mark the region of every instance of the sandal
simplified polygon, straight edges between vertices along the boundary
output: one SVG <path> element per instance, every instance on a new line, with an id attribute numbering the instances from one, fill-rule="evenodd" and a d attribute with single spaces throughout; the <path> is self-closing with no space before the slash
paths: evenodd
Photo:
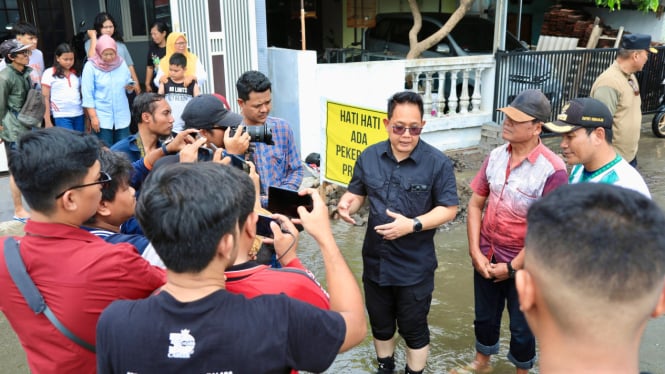
<path id="1" fill-rule="evenodd" d="M 29 218 L 30 217 L 23 217 L 13 216 L 13 220 L 20 222 L 25 224 Z"/>

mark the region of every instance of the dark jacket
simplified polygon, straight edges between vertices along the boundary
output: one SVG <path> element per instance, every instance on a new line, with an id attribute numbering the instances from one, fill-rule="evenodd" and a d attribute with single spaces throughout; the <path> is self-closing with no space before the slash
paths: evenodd
<path id="1" fill-rule="evenodd" d="M 25 101 L 31 85 L 30 73 L 33 68 L 26 66 L 23 72 L 19 72 L 10 64 L 0 72 L 0 117 L 3 128 L 0 132 L 0 138 L 6 141 L 15 142 L 24 133 L 30 131 L 30 128 L 24 126 L 18 121 L 17 116 Z"/>

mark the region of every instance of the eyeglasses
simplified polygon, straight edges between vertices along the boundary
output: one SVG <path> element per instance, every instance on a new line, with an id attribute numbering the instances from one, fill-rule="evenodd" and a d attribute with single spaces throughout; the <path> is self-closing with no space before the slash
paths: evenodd
<path id="1" fill-rule="evenodd" d="M 57 195 L 55 197 L 56 200 L 64 195 L 69 190 L 82 188 L 99 184 L 101 184 L 103 188 L 108 188 L 110 183 L 112 180 L 111 176 L 107 173 L 103 171 L 100 171 L 100 176 L 98 180 L 94 182 L 80 185 L 76 185 L 68 188 Z"/>
<path id="2" fill-rule="evenodd" d="M 15 55 L 19 55 L 30 56 L 32 53 L 32 51 L 28 49 L 21 51 L 15 53 Z"/>
<path id="3" fill-rule="evenodd" d="M 422 131 L 423 127 L 409 127 L 394 125 L 392 125 L 392 130 L 394 134 L 399 135 L 403 135 L 407 129 L 409 131 L 410 135 L 415 136 L 420 135 Z"/>
<path id="4" fill-rule="evenodd" d="M 628 82 L 629 86 L 630 85 L 634 92 L 634 95 L 637 96 L 640 94 L 639 87 L 637 83 L 631 79 L 629 79 Z"/>
<path id="5" fill-rule="evenodd" d="M 186 46 L 187 44 L 187 42 L 175 42 L 177 43 L 173 43 L 177 46 Z"/>

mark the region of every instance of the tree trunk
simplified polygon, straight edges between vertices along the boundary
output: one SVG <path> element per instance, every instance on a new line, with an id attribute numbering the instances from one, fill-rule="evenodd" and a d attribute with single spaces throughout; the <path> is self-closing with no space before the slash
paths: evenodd
<path id="1" fill-rule="evenodd" d="M 408 0 L 409 4 L 414 20 L 414 24 L 409 33 L 409 37 L 410 49 L 405 59 L 412 59 L 419 58 L 423 52 L 440 42 L 443 38 L 447 36 L 450 32 L 463 17 L 470 8 L 474 1 L 475 0 L 461 0 L 459 6 L 444 25 L 439 30 L 422 41 L 417 41 L 417 36 L 422 26 L 422 17 L 416 0 Z"/>

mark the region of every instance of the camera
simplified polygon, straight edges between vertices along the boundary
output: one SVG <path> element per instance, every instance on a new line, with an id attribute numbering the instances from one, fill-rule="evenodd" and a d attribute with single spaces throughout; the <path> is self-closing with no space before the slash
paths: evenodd
<path id="1" fill-rule="evenodd" d="M 250 135 L 250 142 L 257 142 L 264 143 L 268 145 L 274 145 L 272 131 L 273 131 L 272 127 L 265 124 L 261 125 L 246 125 L 243 130 Z M 231 137 L 235 135 L 238 125 L 227 128 L 230 132 L 229 134 Z"/>
<path id="2" fill-rule="evenodd" d="M 241 170 L 248 174 L 250 173 L 250 168 L 246 161 L 242 157 L 238 155 L 231 154 L 224 152 L 223 157 L 230 157 L 232 166 Z M 198 153 L 198 161 L 201 162 L 212 161 L 214 153 L 217 147 L 210 143 L 209 147 L 203 147 L 199 148 Z"/>

